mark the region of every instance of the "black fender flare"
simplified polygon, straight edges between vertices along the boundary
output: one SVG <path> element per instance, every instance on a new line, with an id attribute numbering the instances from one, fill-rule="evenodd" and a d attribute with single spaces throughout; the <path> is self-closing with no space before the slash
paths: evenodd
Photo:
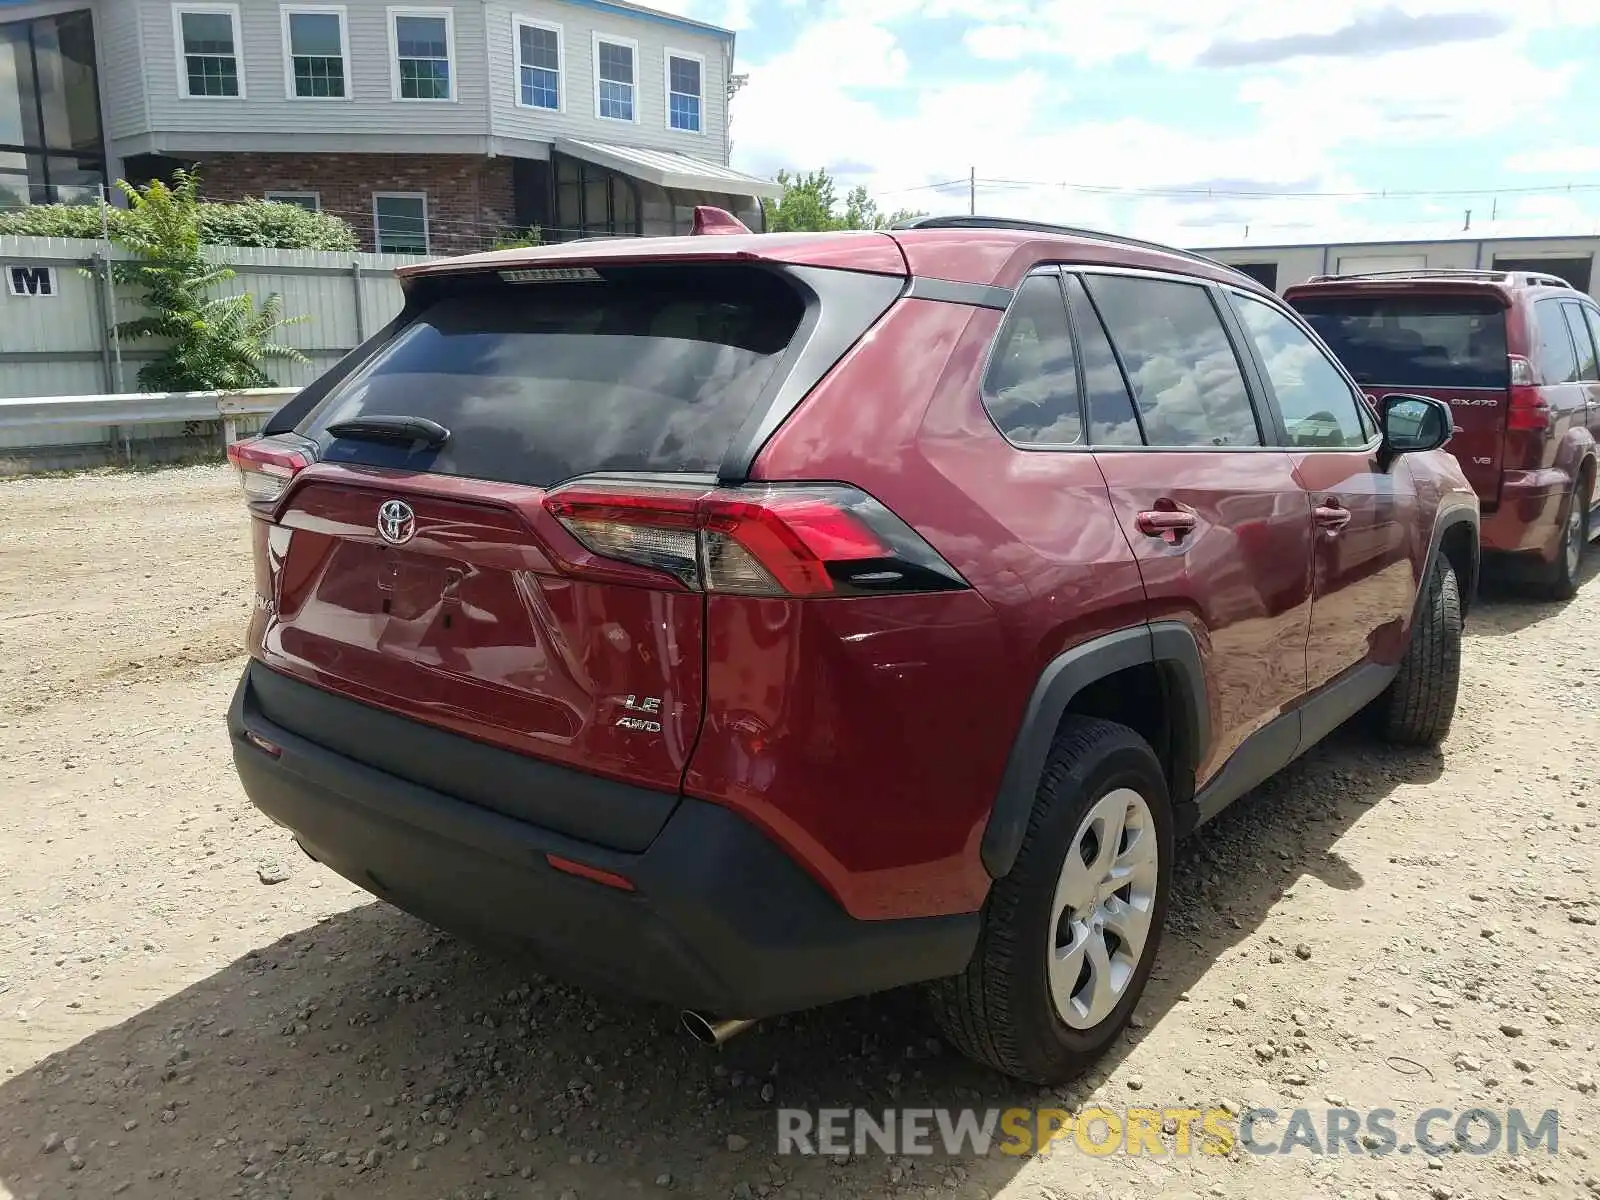
<path id="1" fill-rule="evenodd" d="M 1045 762 L 1063 716 L 1072 701 L 1084 688 L 1121 670 L 1144 664 L 1161 667 L 1173 710 L 1173 802 L 1176 807 L 1192 798 L 1196 768 L 1209 739 L 1209 708 L 1199 644 L 1190 628 L 1179 621 L 1160 621 L 1119 630 L 1074 646 L 1053 659 L 1042 671 L 1025 708 L 980 845 L 980 857 L 991 879 L 1008 874 L 1021 848 Z"/>
<path id="2" fill-rule="evenodd" d="M 1412 629 L 1420 618 L 1427 596 L 1428 584 L 1445 538 L 1452 530 L 1465 526 L 1472 529 L 1472 572 L 1470 580 L 1457 579 L 1464 613 L 1473 606 L 1482 569 L 1479 535 L 1481 518 L 1476 501 L 1443 508 L 1437 513 L 1421 575 L 1417 583 L 1417 590 L 1413 606 Z"/>

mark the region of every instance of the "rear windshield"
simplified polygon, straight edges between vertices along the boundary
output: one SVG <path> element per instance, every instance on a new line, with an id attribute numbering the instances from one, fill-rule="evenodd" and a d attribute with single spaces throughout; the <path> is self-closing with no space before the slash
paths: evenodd
<path id="1" fill-rule="evenodd" d="M 599 470 L 715 472 L 799 328 L 805 305 L 794 288 L 775 274 L 754 267 L 703 266 L 609 269 L 602 281 L 508 283 L 492 280 L 437 300 L 303 420 L 299 431 L 320 443 L 323 459 L 543 486 Z M 420 416 L 446 427 L 450 438 L 437 450 L 328 434 L 329 427 L 357 417 Z"/>
<path id="2" fill-rule="evenodd" d="M 1504 308 L 1493 298 L 1419 296 L 1399 297 L 1306 297 L 1291 301 L 1361 384 L 1449 388 L 1506 388 L 1509 382 Z"/>

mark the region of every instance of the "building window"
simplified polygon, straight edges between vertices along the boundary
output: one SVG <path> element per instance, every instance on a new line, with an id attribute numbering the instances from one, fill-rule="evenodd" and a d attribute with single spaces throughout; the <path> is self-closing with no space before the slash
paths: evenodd
<path id="1" fill-rule="evenodd" d="M 561 27 L 514 16 L 513 29 L 517 55 L 518 103 L 522 107 L 552 110 L 561 109 L 562 43 Z"/>
<path id="2" fill-rule="evenodd" d="M 453 72 L 453 18 L 449 9 L 422 9 L 390 8 L 389 12 L 394 71 L 394 97 L 400 100 L 448 101 L 455 99 Z"/>
<path id="3" fill-rule="evenodd" d="M 311 212 L 320 212 L 320 193 L 313 191 L 268 191 L 265 195 L 265 199 L 272 202 L 292 204 Z"/>
<path id="4" fill-rule="evenodd" d="M 379 193 L 374 196 L 375 247 L 379 253 L 426 254 L 429 247 L 427 202 L 425 193 Z"/>
<path id="5" fill-rule="evenodd" d="M 89 11 L 78 11 L 0 24 L 0 210 L 35 203 L 93 203 L 102 195 L 105 175 L 93 23 Z"/>
<path id="6" fill-rule="evenodd" d="M 638 198 L 634 181 L 622 175 L 565 155 L 555 154 L 552 159 L 554 194 L 554 221 L 545 232 L 551 241 L 563 241 L 581 237 L 636 236 L 641 232 Z"/>
<path id="7" fill-rule="evenodd" d="M 702 56 L 668 50 L 666 55 L 668 124 L 671 129 L 698 133 L 703 132 L 702 123 L 704 60 Z"/>
<path id="8" fill-rule="evenodd" d="M 620 39 L 603 38 L 595 35 L 596 111 L 601 118 L 630 122 L 636 121 L 635 91 L 638 50 L 636 42 Z"/>
<path id="9" fill-rule="evenodd" d="M 178 42 L 180 93 L 187 98 L 244 98 L 245 90 L 240 58 L 239 11 L 235 5 L 192 5 L 174 8 L 175 28 Z"/>
<path id="10" fill-rule="evenodd" d="M 285 50 L 288 94 L 292 98 L 315 99 L 341 99 L 349 96 L 349 69 L 346 26 L 346 10 L 342 7 L 285 7 L 281 10 Z"/>

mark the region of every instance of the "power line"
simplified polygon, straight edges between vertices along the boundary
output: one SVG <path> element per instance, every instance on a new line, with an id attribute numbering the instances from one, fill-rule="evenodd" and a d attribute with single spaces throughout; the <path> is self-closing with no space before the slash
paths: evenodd
<path id="1" fill-rule="evenodd" d="M 1078 183 L 1067 181 L 1026 180 L 980 177 L 977 181 L 980 185 L 997 187 L 1054 189 L 1099 194 L 1161 197 L 1166 196 L 1264 199 L 1347 199 L 1386 200 L 1562 194 L 1600 191 L 1600 183 L 1550 185 L 1492 188 L 1351 190 L 1347 191 L 1281 190 L 1255 190 L 1203 187 L 1111 185 Z"/>
<path id="2" fill-rule="evenodd" d="M 893 189 L 879 189 L 874 192 L 878 197 L 891 196 L 931 190 L 941 190 L 957 186 L 967 186 L 970 182 L 968 175 L 960 178 Z"/>
<path id="3" fill-rule="evenodd" d="M 1050 189 L 1093 194 L 1162 197 L 1206 197 L 1244 199 L 1299 199 L 1392 200 L 1576 194 L 1600 191 L 1600 182 L 1569 182 L 1557 184 L 1430 189 L 1426 188 L 1392 188 L 1333 190 L 1304 189 L 1259 189 L 1178 185 L 1131 185 L 1055 180 L 978 176 L 969 175 L 905 186 L 873 189 L 876 196 L 893 196 L 924 191 L 951 191 L 960 187 Z M 860 178 L 869 172 L 840 172 L 843 178 Z"/>

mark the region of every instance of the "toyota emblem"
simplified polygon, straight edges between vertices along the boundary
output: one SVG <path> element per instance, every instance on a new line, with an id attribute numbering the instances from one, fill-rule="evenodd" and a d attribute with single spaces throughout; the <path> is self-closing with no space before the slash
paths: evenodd
<path id="1" fill-rule="evenodd" d="M 377 524 L 378 533 L 384 541 L 396 545 L 402 544 L 410 540 L 416 532 L 416 522 L 414 510 L 406 502 L 396 499 L 383 502 L 378 511 Z"/>

